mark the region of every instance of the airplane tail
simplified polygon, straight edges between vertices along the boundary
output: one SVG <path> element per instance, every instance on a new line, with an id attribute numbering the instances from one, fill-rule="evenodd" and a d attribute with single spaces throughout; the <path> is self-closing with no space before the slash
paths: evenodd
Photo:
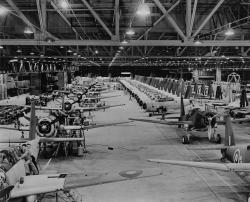
<path id="1" fill-rule="evenodd" d="M 225 146 L 234 146 L 235 144 L 235 140 L 234 133 L 232 128 L 232 124 L 231 121 L 230 116 L 226 116 L 225 122 L 226 120 L 225 127 Z"/>
<path id="2" fill-rule="evenodd" d="M 180 110 L 180 121 L 183 121 L 185 114 L 185 108 L 183 98 L 183 96 L 181 96 L 181 100 L 180 105 L 181 103 Z"/>
<path id="3" fill-rule="evenodd" d="M 35 102 L 33 99 L 31 102 L 31 112 L 30 125 L 29 138 L 30 140 L 34 140 L 36 136 L 36 129 L 37 119 L 35 113 Z"/>

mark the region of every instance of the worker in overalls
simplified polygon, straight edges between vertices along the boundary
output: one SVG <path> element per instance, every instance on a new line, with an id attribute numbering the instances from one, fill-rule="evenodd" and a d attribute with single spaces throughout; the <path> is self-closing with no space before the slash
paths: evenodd
<path id="1" fill-rule="evenodd" d="M 24 159 L 25 161 L 25 163 L 24 163 L 26 175 L 31 175 L 29 174 L 37 175 L 39 174 L 38 170 L 34 164 L 32 160 L 32 156 L 29 148 L 26 144 L 23 144 L 22 147 L 23 154 L 22 155 L 20 158 L 20 159 Z"/>

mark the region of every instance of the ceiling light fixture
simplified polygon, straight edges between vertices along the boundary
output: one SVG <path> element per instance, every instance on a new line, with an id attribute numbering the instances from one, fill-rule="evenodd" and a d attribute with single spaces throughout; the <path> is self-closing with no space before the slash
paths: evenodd
<path id="1" fill-rule="evenodd" d="M 195 41 L 194 44 L 197 45 L 201 45 L 202 43 L 199 39 Z"/>
<path id="2" fill-rule="evenodd" d="M 70 49 L 66 52 L 71 53 L 72 53 L 72 49 L 71 51 Z"/>
<path id="3" fill-rule="evenodd" d="M 141 4 L 139 5 L 137 10 L 136 13 L 138 16 L 144 17 L 149 16 L 151 12 L 150 13 L 150 9 L 149 6 L 143 1 L 145 0 L 143 0 Z"/>
<path id="4" fill-rule="evenodd" d="M 22 53 L 22 50 L 21 49 L 17 49 L 16 53 L 17 52 L 18 53 Z"/>
<path id="5" fill-rule="evenodd" d="M 125 39 L 120 43 L 124 44 L 128 44 L 128 40 L 127 42 Z"/>
<path id="6" fill-rule="evenodd" d="M 30 29 L 32 28 L 26 27 L 24 31 L 25 34 L 33 34 L 34 32 Z"/>
<path id="7" fill-rule="evenodd" d="M 30 52 L 30 55 L 34 55 L 35 53 L 34 52 Z"/>
<path id="8" fill-rule="evenodd" d="M 67 1 L 65 0 L 61 0 L 60 6 L 64 9 L 68 9 L 69 5 Z"/>
<path id="9" fill-rule="evenodd" d="M 98 54 L 100 52 L 97 50 L 95 50 L 95 54 Z"/>
<path id="10" fill-rule="evenodd" d="M 126 32 L 127 35 L 131 36 L 135 34 L 135 31 L 131 28 L 129 28 Z"/>
<path id="11" fill-rule="evenodd" d="M 6 7 L 0 6 L 0 14 L 1 16 L 7 14 L 8 10 L 9 11 Z"/>
<path id="12" fill-rule="evenodd" d="M 235 34 L 234 30 L 231 28 L 231 23 L 229 23 L 229 27 L 225 33 L 226 36 L 231 36 Z"/>
<path id="13" fill-rule="evenodd" d="M 0 49 L 3 49 L 4 48 L 1 44 L 0 47 Z"/>

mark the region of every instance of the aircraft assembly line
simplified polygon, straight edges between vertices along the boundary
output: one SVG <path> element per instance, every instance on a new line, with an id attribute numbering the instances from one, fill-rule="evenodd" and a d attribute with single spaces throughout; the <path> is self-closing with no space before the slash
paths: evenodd
<path id="1" fill-rule="evenodd" d="M 17 119 L 21 122 L 19 127 L 6 124 L 0 126 L 0 154 L 7 155 L 8 163 L 2 160 L 1 167 L 1 187 L 0 195 L 2 201 L 25 201 L 29 202 L 42 201 L 46 202 L 67 201 L 191 201 L 248 201 L 250 190 L 248 186 L 249 158 L 249 149 L 248 114 L 247 108 L 240 108 L 233 104 L 211 111 L 204 108 L 206 104 L 216 103 L 213 99 L 202 103 L 197 99 L 178 96 L 155 87 L 150 87 L 130 78 L 122 78 L 114 82 L 101 82 L 93 84 L 84 84 L 92 87 L 73 90 L 75 86 L 61 92 L 44 106 L 36 98 L 31 96 L 29 105 L 26 105 L 27 95 L 23 95 L 0 101 L 1 106 L 22 107 L 17 115 Z M 19 160 L 21 151 L 17 145 L 28 144 L 33 159 L 32 161 L 39 171 L 39 175 L 35 175 L 30 167 L 30 174 L 25 176 L 25 160 Z M 70 122 L 71 118 L 78 118 L 74 111 L 79 110 L 86 115 L 84 121 L 80 125 Z M 183 142 L 183 137 L 190 133 L 199 131 L 190 142 Z M 244 113 L 244 118 L 236 118 L 230 115 L 232 111 Z M 219 135 L 221 141 L 211 141 L 210 135 Z M 89 97 L 88 92 L 99 92 L 98 97 Z M 146 109 L 145 102 L 149 106 L 157 106 L 155 111 Z M 96 103 L 103 99 L 106 105 L 98 107 Z M 65 120 L 56 117 L 50 118 L 54 112 L 55 117 L 61 113 Z M 93 100 L 91 105 L 85 103 L 86 99 Z M 70 108 L 65 107 L 70 100 Z M 103 87 L 108 84 L 109 90 Z M 10 157 L 16 156 L 15 161 Z M 177 103 L 171 107 L 172 102 Z M 51 132 L 45 132 L 50 128 Z M 94 120 L 85 119 L 90 117 Z"/>

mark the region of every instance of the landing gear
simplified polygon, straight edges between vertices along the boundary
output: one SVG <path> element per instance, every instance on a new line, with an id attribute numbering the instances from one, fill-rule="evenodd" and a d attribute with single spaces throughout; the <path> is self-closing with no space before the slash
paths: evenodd
<path id="1" fill-rule="evenodd" d="M 226 158 L 226 149 L 221 149 L 221 155 L 222 153 L 221 162 L 225 162 Z"/>
<path id="2" fill-rule="evenodd" d="M 217 134 L 215 140 L 215 141 L 217 144 L 221 144 L 221 141 L 222 139 L 220 134 Z"/>
<path id="3" fill-rule="evenodd" d="M 191 135 L 187 134 L 183 136 L 182 139 L 182 143 L 185 144 L 189 144 L 190 142 L 190 136 Z"/>

